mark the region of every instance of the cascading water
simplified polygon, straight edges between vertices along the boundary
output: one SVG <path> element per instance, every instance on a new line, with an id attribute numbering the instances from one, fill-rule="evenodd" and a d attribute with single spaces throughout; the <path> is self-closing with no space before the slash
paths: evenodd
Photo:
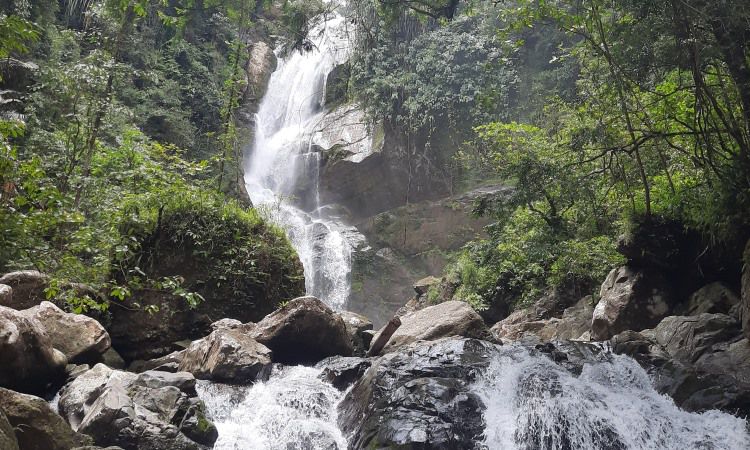
<path id="1" fill-rule="evenodd" d="M 352 246 L 346 235 L 352 230 L 342 224 L 326 205 L 321 205 L 318 182 L 321 155 L 314 144 L 318 129 L 326 112 L 323 106 L 326 76 L 334 66 L 346 61 L 350 47 L 345 18 L 336 13 L 331 13 L 320 19 L 320 23 L 312 29 L 310 35 L 314 50 L 304 53 L 294 51 L 285 58 L 280 57 L 256 116 L 256 133 L 252 152 L 248 158 L 245 179 L 248 192 L 254 204 L 273 221 L 285 229 L 304 266 L 307 294 L 316 296 L 335 309 L 342 309 L 349 297 Z"/>
<path id="2" fill-rule="evenodd" d="M 485 444 L 488 449 L 517 450 L 554 450 L 559 449 L 614 450 L 743 450 L 750 446 L 750 434 L 745 420 L 717 411 L 690 413 L 679 409 L 670 398 L 656 392 L 646 371 L 631 357 L 604 352 L 584 365 L 580 375 L 576 376 L 545 356 L 531 353 L 517 345 L 504 346 L 473 388 L 487 407 L 484 416 L 486 425 Z"/>
<path id="3" fill-rule="evenodd" d="M 280 369 L 269 381 L 249 386 L 231 386 L 201 382 L 198 386 L 199 395 L 203 398 L 219 432 L 219 439 L 214 446 L 214 450 L 239 450 L 256 449 L 261 450 L 316 449 L 346 449 L 346 441 L 337 427 L 337 405 L 343 394 L 329 384 L 318 379 L 319 369 L 297 366 Z"/>

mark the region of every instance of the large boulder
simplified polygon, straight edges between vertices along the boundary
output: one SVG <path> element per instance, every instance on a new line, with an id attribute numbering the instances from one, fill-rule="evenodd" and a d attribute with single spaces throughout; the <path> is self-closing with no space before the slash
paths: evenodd
<path id="1" fill-rule="evenodd" d="M 704 313 L 719 313 L 726 314 L 741 301 L 735 292 L 723 283 L 719 282 L 714 282 L 701 288 L 690 296 L 688 303 L 685 308 L 684 315 L 696 315 Z"/>
<path id="2" fill-rule="evenodd" d="M 750 241 L 748 241 L 743 257 L 744 263 L 741 282 L 742 283 L 741 304 L 740 315 L 742 323 L 742 328 L 746 337 L 750 339 Z"/>
<path id="3" fill-rule="evenodd" d="M 345 323 L 346 329 L 353 346 L 353 351 L 355 355 L 363 356 L 366 352 L 370 345 L 371 340 L 373 336 L 370 332 L 373 328 L 373 323 L 365 316 L 355 313 L 347 311 L 342 311 L 340 314 Z"/>
<path id="4" fill-rule="evenodd" d="M 13 427 L 8 420 L 0 407 L 0 449 L 7 450 L 19 450 L 18 442 L 15 436 L 15 432 Z"/>
<path id="5" fill-rule="evenodd" d="M 43 393 L 52 385 L 63 380 L 67 359 L 63 353 L 53 348 L 51 343 L 44 331 L 39 324 L 25 316 L 23 313 L 10 308 L 0 306 L 0 386 L 28 393 Z"/>
<path id="6" fill-rule="evenodd" d="M 691 317 L 668 317 L 653 330 L 634 331 L 628 330 L 611 338 L 613 352 L 631 355 L 649 372 L 656 391 L 670 396 L 678 406 L 690 411 L 702 411 L 719 409 L 742 416 L 750 415 L 750 350 L 747 339 L 738 340 L 739 329 L 735 321 L 733 325 L 727 315 L 704 314 Z M 728 331 L 722 328 L 728 326 Z"/>
<path id="7" fill-rule="evenodd" d="M 205 338 L 193 342 L 183 353 L 178 370 L 192 373 L 197 378 L 229 383 L 248 383 L 262 379 L 266 379 L 270 372 L 272 360 L 272 352 L 268 348 L 246 335 L 241 330 L 221 328 L 215 331 Z"/>
<path id="8" fill-rule="evenodd" d="M 49 276 L 33 269 L 8 273 L 0 277 L 0 284 L 6 285 L 12 288 L 13 295 L 10 297 L 4 297 L 0 296 L 0 305 L 9 307 L 20 310 L 29 308 L 47 299 L 44 290 L 48 287 L 49 280 Z"/>
<path id="9" fill-rule="evenodd" d="M 68 383 L 60 392 L 59 408 L 61 413 L 75 430 L 92 436 L 96 444 L 102 446 L 117 445 L 127 450 L 152 449 L 206 450 L 212 447 L 218 436 L 216 428 L 205 416 L 205 407 L 196 394 L 194 377 L 187 372 L 173 373 L 150 371 L 137 374 L 109 369 L 101 363 Z"/>
<path id="10" fill-rule="evenodd" d="M 51 280 L 50 276 L 35 270 L 24 270 L 22 271 L 10 272 L 0 277 L 0 285 L 6 285 L 12 288 L 12 295 L 4 297 L 0 294 L 0 305 L 9 307 L 19 310 L 27 309 L 49 299 L 45 291 L 50 285 Z M 99 292 L 87 285 L 80 283 L 72 283 L 66 282 L 60 284 L 57 290 L 64 291 L 72 291 L 80 297 L 84 296 L 101 301 L 102 297 Z"/>
<path id="11" fill-rule="evenodd" d="M 602 285 L 600 293 L 600 299 L 594 310 L 591 328 L 591 334 L 592 340 L 606 340 L 625 330 L 633 330 L 637 331 L 652 327 L 659 323 L 670 312 L 673 300 L 671 293 L 665 280 L 657 272 L 640 270 L 626 265 L 612 270 Z"/>
<path id="12" fill-rule="evenodd" d="M 723 314 L 712 314 L 704 313 L 697 316 L 669 316 L 662 320 L 653 330 L 654 340 L 672 357 L 682 362 L 693 363 L 716 345 L 730 340 L 740 333 L 739 325 L 734 318 Z"/>
<path id="13" fill-rule="evenodd" d="M 159 282 L 143 284 L 131 290 L 131 296 L 122 301 L 112 301 L 109 311 L 113 319 L 108 327 L 113 346 L 127 362 L 157 358 L 182 348 L 180 342 L 198 339 L 210 333 L 211 323 L 222 318 L 231 318 L 242 322 L 257 321 L 276 309 L 279 302 L 304 294 L 303 268 L 293 248 L 283 232 L 232 204 L 198 195 L 188 195 L 178 204 L 164 200 L 167 206 L 158 217 L 154 214 L 150 220 L 122 224 L 132 228 L 138 251 L 124 256 L 116 262 L 119 269 L 111 275 L 120 284 L 130 283 L 129 275 L 141 270 L 143 277 Z"/>
<path id="14" fill-rule="evenodd" d="M 590 330 L 593 308 L 591 296 L 586 296 L 579 300 L 576 304 L 565 309 L 559 317 L 542 318 L 551 313 L 551 311 L 541 308 L 539 304 L 515 311 L 491 327 L 491 332 L 496 339 L 504 341 L 515 341 L 530 336 L 538 337 L 542 342 L 548 342 L 554 340 L 580 339 L 584 334 Z"/>
<path id="15" fill-rule="evenodd" d="M 9 423 L 15 430 L 15 437 L 18 442 L 18 448 L 25 450 L 66 450 L 91 444 L 92 440 L 88 437 L 74 432 L 64 420 L 50 408 L 49 404 L 41 398 L 0 388 L 0 405 Z"/>
<path id="16" fill-rule="evenodd" d="M 68 359 L 70 363 L 81 363 L 98 362 L 109 348 L 111 343 L 109 335 L 99 322 L 84 315 L 67 313 L 48 301 L 43 302 L 22 312 L 31 320 L 39 323 L 47 336 L 52 346 L 62 352 Z"/>
<path id="17" fill-rule="evenodd" d="M 480 370 L 487 368 L 496 347 L 491 343 L 465 338 L 448 338 L 443 340 L 415 343 L 402 347 L 374 361 L 372 365 L 347 393 L 339 406 L 339 424 L 346 435 L 350 436 L 350 448 L 459 449 L 474 449 L 482 438 L 484 427 L 482 416 L 484 404 L 469 386 Z"/>
<path id="18" fill-rule="evenodd" d="M 146 361 L 140 360 L 133 361 L 128 367 L 129 371 L 138 373 L 150 370 L 166 371 L 173 372 L 177 371 L 184 357 L 186 350 L 176 351 L 164 356 Z"/>
<path id="19" fill-rule="evenodd" d="M 332 356 L 321 361 L 314 367 L 323 369 L 319 378 L 330 383 L 339 390 L 344 390 L 349 386 L 362 377 L 367 369 L 371 366 L 373 360 L 357 357 L 350 357 Z"/>
<path id="20" fill-rule="evenodd" d="M 131 299 L 124 305 L 114 301 L 109 308 L 113 318 L 107 328 L 112 340 L 112 345 L 126 361 L 145 360 L 161 357 L 176 350 L 175 341 L 198 338 L 207 334 L 211 321 L 207 316 L 189 308 L 185 301 L 171 293 L 154 290 L 143 290 L 136 292 L 137 298 Z M 146 312 L 146 308 L 152 308 L 152 313 Z"/>
<path id="21" fill-rule="evenodd" d="M 444 337 L 457 336 L 488 340 L 493 339 L 489 330 L 481 317 L 467 303 L 459 301 L 448 301 L 410 313 L 400 318 L 401 324 L 383 349 L 383 353 L 388 353 L 400 347 L 419 340 L 436 340 Z M 377 335 L 373 340 L 377 340 Z"/>
<path id="22" fill-rule="evenodd" d="M 273 351 L 274 361 L 288 364 L 305 363 L 313 363 L 330 356 L 352 356 L 353 348 L 343 319 L 316 297 L 300 297 L 290 301 L 255 325 L 249 331 L 250 336 Z"/>

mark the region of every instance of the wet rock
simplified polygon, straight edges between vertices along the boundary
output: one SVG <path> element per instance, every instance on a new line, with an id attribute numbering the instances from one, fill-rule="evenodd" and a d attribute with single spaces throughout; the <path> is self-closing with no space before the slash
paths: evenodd
<path id="1" fill-rule="evenodd" d="M 435 340 L 450 336 L 459 336 L 489 340 L 493 339 L 483 320 L 467 303 L 458 301 L 449 301 L 413 312 L 401 317 L 401 325 L 392 336 L 384 348 L 382 353 L 388 353 L 400 347 L 419 340 Z"/>
<path id="2" fill-rule="evenodd" d="M 715 282 L 703 287 L 691 295 L 688 304 L 685 308 L 685 315 L 696 315 L 704 313 L 717 313 L 728 314 L 733 307 L 741 302 L 739 297 L 729 288 L 724 284 L 720 282 Z"/>
<path id="3" fill-rule="evenodd" d="M 699 323 L 683 321 L 684 317 L 679 317 L 666 322 L 658 338 L 668 345 L 669 351 L 657 342 L 656 330 L 645 330 L 641 332 L 626 331 L 617 335 L 610 340 L 614 353 L 631 355 L 650 373 L 656 390 L 673 398 L 677 405 L 689 411 L 702 411 L 718 409 L 743 416 L 750 414 L 750 388 L 747 358 L 750 349 L 745 347 L 747 340 L 710 343 L 721 339 L 721 332 L 712 327 L 719 324 L 722 318 L 712 324 L 710 319 L 704 318 Z M 695 363 L 690 362 L 696 359 L 688 352 L 681 351 L 677 342 L 686 339 L 691 347 L 700 354 Z M 664 338 L 669 335 L 665 330 L 677 330 L 673 343 Z M 698 332 L 697 336 L 690 337 L 691 332 Z M 705 314 L 702 316 L 720 316 Z M 679 357 L 672 355 L 670 351 Z"/>
<path id="4" fill-rule="evenodd" d="M 355 357 L 350 357 L 332 356 L 321 361 L 314 367 L 323 369 L 320 378 L 330 383 L 339 390 L 344 390 L 349 386 L 362 377 L 367 369 L 371 366 L 372 362 L 370 359 Z"/>
<path id="5" fill-rule="evenodd" d="M 683 362 L 694 362 L 715 345 L 729 340 L 740 333 L 739 324 L 732 318 L 723 314 L 711 314 L 706 313 L 696 316 L 672 316 L 664 318 L 654 329 L 654 340 L 668 353 L 674 358 Z"/>
<path id="6" fill-rule="evenodd" d="M 648 354 L 652 351 L 652 347 L 656 345 L 653 339 L 650 338 L 641 333 L 630 330 L 627 330 L 614 336 L 610 341 L 614 353 L 632 356 Z"/>
<path id="7" fill-rule="evenodd" d="M 4 298 L 0 295 L 0 305 L 10 307 L 18 310 L 27 309 L 40 303 L 46 299 L 44 291 L 48 286 L 49 278 L 47 275 L 35 270 L 25 270 L 7 273 L 0 278 L 0 284 L 9 286 L 12 290 L 12 296 Z M 10 302 L 5 303 L 6 300 Z"/>
<path id="8" fill-rule="evenodd" d="M 195 395 L 195 378 L 189 373 L 144 372 L 138 375 L 109 368 L 99 363 L 92 369 L 65 386 L 61 392 L 59 404 L 60 412 L 75 430 L 92 436 L 96 444 L 102 446 L 117 445 L 127 450 L 145 448 L 159 450 L 163 449 L 202 450 L 210 448 L 218 436 L 215 426 L 206 418 L 204 405 Z"/>
<path id="9" fill-rule="evenodd" d="M 343 319 L 326 305 L 315 297 L 301 297 L 290 301 L 282 307 L 258 322 L 249 333 L 252 338 L 271 349 L 273 353 L 274 361 L 287 364 L 306 363 L 314 363 L 328 356 L 352 356 L 353 348 Z"/>
<path id="10" fill-rule="evenodd" d="M 192 343 L 184 353 L 179 366 L 180 371 L 190 372 L 197 378 L 229 383 L 248 383 L 258 380 L 267 379 L 272 361 L 272 352 L 268 348 L 236 329 L 219 329 L 208 336 Z"/>
<path id="11" fill-rule="evenodd" d="M 19 450 L 18 442 L 15 436 L 15 433 L 13 427 L 8 420 L 0 407 L 0 449 L 7 450 Z"/>
<path id="12" fill-rule="evenodd" d="M 482 402 L 467 386 L 480 371 L 485 369 L 496 351 L 495 345 L 478 340 L 462 338 L 448 338 L 436 341 L 419 342 L 404 346 L 376 360 L 360 380 L 356 382 L 339 405 L 339 423 L 344 433 L 350 436 L 350 448 L 394 448 L 467 449 L 476 448 L 483 432 Z"/>
<path id="13" fill-rule="evenodd" d="M 99 322 L 89 317 L 79 314 L 67 313 L 48 301 L 43 301 L 42 303 L 23 311 L 23 314 L 31 320 L 39 323 L 44 331 L 53 347 L 63 352 L 71 363 L 81 363 L 96 362 L 101 360 L 102 356 L 110 347 L 111 342 L 108 334 Z"/>
<path id="14" fill-rule="evenodd" d="M 92 444 L 90 437 L 75 433 L 68 424 L 57 414 L 51 409 L 47 402 L 41 398 L 0 388 L 0 404 L 9 423 L 15 430 L 15 436 L 21 450 L 69 450 L 73 448 Z"/>
<path id="15" fill-rule="evenodd" d="M 373 330 L 373 323 L 365 316 L 355 313 L 347 311 L 340 312 L 340 314 L 345 323 L 346 329 L 352 343 L 354 355 L 363 356 L 366 352 L 370 345 L 373 335 L 367 332 Z"/>
<path id="16" fill-rule="evenodd" d="M 671 294 L 665 280 L 657 272 L 648 272 L 624 266 L 611 271 L 602 285 L 600 293 L 600 299 L 594 310 L 591 331 L 592 340 L 606 340 L 618 333 L 625 330 L 639 331 L 654 326 L 671 311 L 672 299 Z"/>
<path id="17" fill-rule="evenodd" d="M 746 338 L 723 345 L 714 347 L 713 352 L 702 355 L 695 363 L 695 366 L 699 371 L 711 374 L 726 374 L 750 387 L 750 341 Z"/>
<path id="18" fill-rule="evenodd" d="M 63 380 L 67 359 L 63 353 L 53 348 L 47 336 L 39 324 L 25 316 L 22 312 L 6 307 L 0 306 L 0 385 L 23 392 L 32 393 L 42 393 L 50 386 Z"/>

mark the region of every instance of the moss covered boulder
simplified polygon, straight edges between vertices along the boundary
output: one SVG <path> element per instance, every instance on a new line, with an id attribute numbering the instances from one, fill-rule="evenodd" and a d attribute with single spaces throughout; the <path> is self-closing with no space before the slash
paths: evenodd
<path id="1" fill-rule="evenodd" d="M 177 348 L 175 342 L 205 336 L 210 330 L 210 324 L 218 319 L 231 318 L 246 322 L 259 320 L 274 310 L 281 302 L 304 294 L 304 278 L 301 263 L 282 231 L 262 220 L 256 211 L 243 209 L 234 202 L 224 203 L 213 194 L 202 192 L 184 192 L 176 196 L 150 199 L 126 226 L 125 232 L 138 247 L 117 263 L 115 278 L 131 287 L 131 295 L 123 301 L 113 300 L 110 308 L 112 320 L 109 329 L 114 348 L 127 360 L 148 359 L 166 354 Z"/>

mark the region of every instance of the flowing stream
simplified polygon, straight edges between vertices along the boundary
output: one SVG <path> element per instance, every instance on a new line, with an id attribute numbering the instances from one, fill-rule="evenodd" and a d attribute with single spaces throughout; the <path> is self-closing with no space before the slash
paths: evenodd
<path id="1" fill-rule="evenodd" d="M 533 355 L 518 346 L 506 345 L 488 370 L 472 386 L 486 406 L 484 448 L 495 450 L 570 449 L 651 450 L 687 450 L 691 449 L 734 450 L 749 449 L 747 424 L 742 420 L 722 412 L 688 413 L 677 408 L 670 398 L 656 393 L 645 371 L 634 360 L 620 355 L 586 364 L 580 376 L 574 376 L 543 355 Z M 294 52 L 279 60 L 257 114 L 256 138 L 247 162 L 246 184 L 253 203 L 286 231 L 304 264 L 307 292 L 318 297 L 335 309 L 343 309 L 349 296 L 352 247 L 350 231 L 320 200 L 319 175 L 321 156 L 316 147 L 318 127 L 327 112 L 323 103 L 326 74 L 348 57 L 349 44 L 344 17 L 334 13 L 318 24 L 311 33 L 315 49 L 305 53 Z M 321 370 L 302 366 L 277 368 L 269 381 L 248 386 L 230 386 L 200 381 L 198 389 L 221 435 L 215 449 L 346 449 L 347 441 L 337 426 L 337 406 L 345 394 L 318 379 Z"/>

